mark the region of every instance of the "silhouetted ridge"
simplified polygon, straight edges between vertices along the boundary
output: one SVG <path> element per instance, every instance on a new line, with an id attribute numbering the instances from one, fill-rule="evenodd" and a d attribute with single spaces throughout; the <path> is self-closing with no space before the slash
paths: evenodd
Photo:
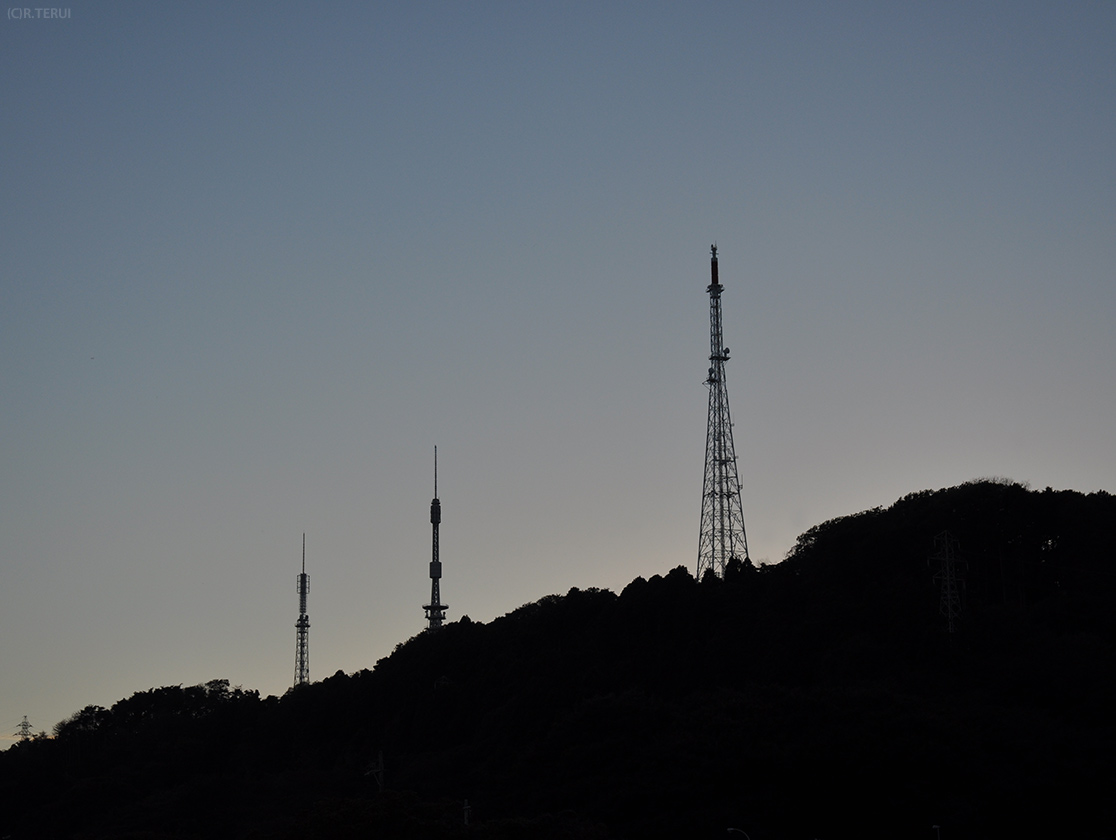
<path id="1" fill-rule="evenodd" d="M 824 522 L 801 535 L 783 563 L 758 567 L 737 562 L 696 582 L 685 567 L 631 582 L 618 594 L 591 588 L 545 597 L 486 624 L 464 618 L 408 640 L 370 671 L 342 674 L 266 699 L 221 681 L 140 692 L 105 709 L 89 706 L 55 727 L 57 738 L 19 744 L 0 756 L 0 784 L 17 808 L 0 813 L 0 834 L 15 837 L 451 837 L 723 837 L 729 824 L 762 838 L 927 836 L 932 823 L 950 838 L 1071 833 L 1090 837 L 1084 826 L 1112 824 L 1111 778 L 1116 778 L 1116 658 L 1116 565 L 1109 539 L 1116 501 L 1109 493 L 1037 492 L 1004 481 L 978 481 L 945 490 L 910 494 L 890 506 Z M 948 634 L 934 575 L 934 537 L 947 529 L 958 541 L 965 582 L 958 633 Z M 380 792 L 370 768 L 382 750 L 386 790 Z M 464 827 L 464 799 L 471 803 L 472 825 Z"/>

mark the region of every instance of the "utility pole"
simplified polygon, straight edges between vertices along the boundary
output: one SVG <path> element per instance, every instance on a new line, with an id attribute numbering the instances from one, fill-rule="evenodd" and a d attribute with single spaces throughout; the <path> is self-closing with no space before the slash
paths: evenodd
<path id="1" fill-rule="evenodd" d="M 729 358 L 729 349 L 724 347 L 722 335 L 721 302 L 722 286 L 719 282 L 717 248 L 715 244 L 711 248 L 711 282 L 707 289 L 710 299 L 710 365 L 706 382 L 708 389 L 708 418 L 698 558 L 696 572 L 699 581 L 708 570 L 722 577 L 726 566 L 731 559 L 744 561 L 749 558 L 741 503 L 739 479 L 733 439 L 725 370 L 725 365 Z"/>

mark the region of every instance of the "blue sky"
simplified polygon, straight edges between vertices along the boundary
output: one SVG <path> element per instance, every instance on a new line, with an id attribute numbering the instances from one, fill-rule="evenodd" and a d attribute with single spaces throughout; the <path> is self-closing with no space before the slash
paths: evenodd
<path id="1" fill-rule="evenodd" d="M 613 588 L 696 561 L 706 409 L 708 245 L 719 244 L 730 399 L 753 559 L 778 562 L 800 532 L 820 521 L 981 476 L 1006 476 L 1041 487 L 1116 491 L 1116 52 L 1116 6 L 1110 3 L 638 3 L 193 4 L 108 2 L 69 5 L 69 18 L 0 20 L 0 725 L 12 733 L 25 713 L 37 729 L 148 687 L 219 679 L 278 694 L 292 683 L 301 533 L 307 532 L 311 678 L 368 667 L 424 626 L 433 446 L 439 446 L 443 591 L 451 619 L 489 620 L 546 594 L 593 586 Z"/>

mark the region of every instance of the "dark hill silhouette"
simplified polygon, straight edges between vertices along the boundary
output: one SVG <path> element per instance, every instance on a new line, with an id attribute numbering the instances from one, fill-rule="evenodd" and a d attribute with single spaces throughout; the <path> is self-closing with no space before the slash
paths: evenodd
<path id="1" fill-rule="evenodd" d="M 463 619 L 406 641 L 371 671 L 336 675 L 274 699 L 222 682 L 144 691 L 104 709 L 89 707 L 56 726 L 56 737 L 19 744 L 0 756 L 0 785 L 10 806 L 0 813 L 0 835 L 14 837 L 552 837 L 556 838 L 719 837 L 734 825 L 756 839 L 805 837 L 934 837 L 933 824 L 948 838 L 1057 835 L 1106 837 L 1116 823 L 1116 657 L 1116 565 L 1109 537 L 1116 515 L 1116 498 L 1105 493 L 1035 492 L 999 480 L 907 495 L 893 505 L 826 522 L 804 533 L 783 563 L 771 566 L 731 565 L 723 577 L 695 581 L 684 568 L 632 582 L 620 593 L 576 589 L 532 603 L 487 624 Z M 948 634 L 928 557 L 944 528 L 957 537 L 967 577 L 959 633 Z M 371 769 L 382 751 L 384 791 Z"/>

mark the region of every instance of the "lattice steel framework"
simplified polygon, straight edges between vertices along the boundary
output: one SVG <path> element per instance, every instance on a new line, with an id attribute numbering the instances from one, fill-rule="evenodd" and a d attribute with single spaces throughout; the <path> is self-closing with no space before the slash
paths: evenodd
<path id="1" fill-rule="evenodd" d="M 432 526 L 432 560 L 429 567 L 429 572 L 431 580 L 431 594 L 430 603 L 423 606 L 431 630 L 439 628 L 445 619 L 445 612 L 449 605 L 441 604 L 440 595 L 441 564 L 439 557 L 439 527 L 441 519 L 441 509 L 437 491 L 437 450 L 435 446 L 434 453 L 434 495 L 430 508 L 430 519 Z"/>
<path id="2" fill-rule="evenodd" d="M 296 624 L 295 686 L 309 684 L 309 662 L 308 643 L 310 623 L 307 613 L 307 604 L 310 587 L 310 577 L 305 571 L 305 534 L 303 534 L 302 571 L 297 577 L 297 588 L 299 596 L 299 602 L 300 614 Z"/>
<path id="3" fill-rule="evenodd" d="M 931 561 L 938 561 L 939 570 L 934 576 L 934 580 L 939 584 L 941 593 L 940 612 L 947 620 L 947 630 L 951 639 L 960 632 L 960 620 L 962 605 L 961 591 L 965 584 L 964 565 L 959 558 L 959 543 L 948 530 L 939 533 L 934 539 L 936 551 L 931 557 Z"/>
<path id="4" fill-rule="evenodd" d="M 696 572 L 699 581 L 708 570 L 722 576 L 730 559 L 748 560 L 748 552 L 740 493 L 740 486 L 732 433 L 732 427 L 724 365 L 729 360 L 729 351 L 722 343 L 721 295 L 723 288 L 719 282 L 716 245 L 711 247 L 711 282 L 707 289 L 710 297 L 710 365 L 706 382 L 708 389 L 708 418 L 699 546 Z"/>

